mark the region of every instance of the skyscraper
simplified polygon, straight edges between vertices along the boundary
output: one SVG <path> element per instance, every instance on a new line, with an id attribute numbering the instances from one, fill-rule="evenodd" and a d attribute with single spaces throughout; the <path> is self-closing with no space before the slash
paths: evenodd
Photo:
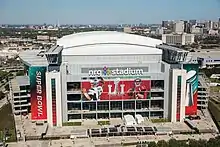
<path id="1" fill-rule="evenodd" d="M 167 28 L 168 27 L 168 23 L 170 22 L 166 21 L 162 21 L 162 27 L 166 27 Z"/>
<path id="2" fill-rule="evenodd" d="M 195 20 L 189 20 L 189 23 L 192 25 L 194 25 L 198 22 Z"/>
<path id="3" fill-rule="evenodd" d="M 192 24 L 188 23 L 190 22 L 184 21 L 184 32 L 186 33 L 190 33 L 191 31 L 190 32 Z"/>
<path id="4" fill-rule="evenodd" d="M 174 32 L 178 34 L 182 34 L 184 31 L 184 21 L 180 20 L 182 21 L 179 21 L 175 22 L 174 27 Z"/>

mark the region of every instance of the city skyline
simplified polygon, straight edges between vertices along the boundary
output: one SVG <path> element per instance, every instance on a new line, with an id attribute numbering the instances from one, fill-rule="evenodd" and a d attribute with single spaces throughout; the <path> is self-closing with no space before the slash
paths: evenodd
<path id="1" fill-rule="evenodd" d="M 123 24 L 146 23 L 161 23 L 162 20 L 181 20 L 179 19 L 187 20 L 191 19 L 204 20 L 218 20 L 220 12 L 220 1 L 216 0 L 193 0 L 195 1 L 187 0 L 182 1 L 172 0 L 148 0 L 150 1 L 142 0 L 137 1 L 131 0 L 122 0 L 118 1 L 114 0 L 109 1 L 105 0 L 95 0 L 91 1 L 81 0 L 65 0 L 65 2 L 56 0 L 46 0 L 48 1 L 41 0 L 37 1 L 29 0 L 24 0 L 20 1 L 14 0 L 0 0 L 0 24 L 41 24 L 45 23 L 50 24 L 55 24 L 59 22 L 61 24 Z"/>

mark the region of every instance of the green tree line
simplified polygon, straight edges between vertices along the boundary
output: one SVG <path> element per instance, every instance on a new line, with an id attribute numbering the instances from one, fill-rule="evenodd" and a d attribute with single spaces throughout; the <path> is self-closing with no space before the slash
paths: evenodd
<path id="1" fill-rule="evenodd" d="M 184 141 L 180 141 L 175 139 L 171 139 L 168 141 L 167 142 L 163 140 L 159 141 L 156 143 L 157 142 L 141 143 L 136 146 L 139 147 L 220 147 L 220 136 L 217 136 L 219 137 L 208 139 L 210 140 L 199 140 L 191 139 Z"/>

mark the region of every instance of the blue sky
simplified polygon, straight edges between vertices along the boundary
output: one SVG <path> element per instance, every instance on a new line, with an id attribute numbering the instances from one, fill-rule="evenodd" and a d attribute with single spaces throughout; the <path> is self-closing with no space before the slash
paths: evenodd
<path id="1" fill-rule="evenodd" d="M 35 24 L 50 23 L 55 24 L 58 20 L 62 24 L 87 24 L 91 23 L 98 24 L 103 23 L 101 24 L 130 23 L 159 23 L 163 20 L 193 19 L 207 20 L 208 19 L 213 20 L 217 20 L 220 15 L 220 0 L 0 0 L 0 24 L 6 23 L 13 24 Z"/>

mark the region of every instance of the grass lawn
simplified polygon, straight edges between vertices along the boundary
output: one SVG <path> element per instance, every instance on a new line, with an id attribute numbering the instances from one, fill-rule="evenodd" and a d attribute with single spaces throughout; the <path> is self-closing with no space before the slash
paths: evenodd
<path id="1" fill-rule="evenodd" d="M 210 88 L 210 92 L 220 92 L 220 86 L 211 86 Z"/>
<path id="2" fill-rule="evenodd" d="M 82 122 L 65 122 L 64 121 L 63 126 L 81 126 L 82 124 Z"/>
<path id="3" fill-rule="evenodd" d="M 210 82 L 216 83 L 220 83 L 220 80 L 218 79 L 209 78 Z"/>
<path id="4" fill-rule="evenodd" d="M 208 107 L 215 120 L 215 122 L 220 132 L 220 102 L 216 101 L 211 99 L 208 104 Z"/>
<path id="5" fill-rule="evenodd" d="M 110 121 L 108 120 L 100 120 L 102 121 L 98 121 L 98 125 L 102 125 L 100 126 L 105 125 L 110 125 Z"/>
<path id="6" fill-rule="evenodd" d="M 167 119 L 162 118 L 158 119 L 151 119 L 151 122 L 154 123 L 162 123 L 169 122 L 169 120 Z"/>
<path id="7" fill-rule="evenodd" d="M 14 118 L 12 113 L 11 104 L 8 104 L 4 106 L 0 109 L 0 118 L 1 116 L 0 121 L 0 140 L 2 140 L 3 136 L 3 132 L 5 132 L 5 129 L 8 129 L 8 140 L 5 142 L 9 142 L 16 141 L 15 125 Z"/>

